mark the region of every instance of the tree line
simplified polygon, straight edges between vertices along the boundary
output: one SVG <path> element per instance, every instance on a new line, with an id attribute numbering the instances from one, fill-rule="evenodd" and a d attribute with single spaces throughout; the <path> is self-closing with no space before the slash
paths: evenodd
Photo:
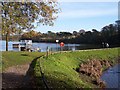
<path id="1" fill-rule="evenodd" d="M 22 34 L 23 35 L 19 38 L 22 39 L 32 39 L 34 43 L 35 42 L 50 42 L 55 43 L 56 38 L 57 39 L 65 43 L 71 43 L 86 44 L 94 44 L 109 43 L 111 45 L 119 46 L 120 43 L 118 38 L 119 34 L 118 32 L 119 28 L 117 23 L 113 23 L 115 24 L 110 24 L 105 26 L 100 30 L 102 31 L 99 31 L 95 29 L 93 29 L 90 31 L 81 30 L 77 32 L 78 31 L 73 31 L 72 33 L 68 32 L 55 32 L 57 33 L 50 31 L 49 31 L 46 33 L 37 32 L 33 30 L 30 31 Z"/>

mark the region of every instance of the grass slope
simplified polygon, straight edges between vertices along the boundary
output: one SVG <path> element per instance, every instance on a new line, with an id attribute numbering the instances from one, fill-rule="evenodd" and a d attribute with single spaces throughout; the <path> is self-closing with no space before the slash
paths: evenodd
<path id="1" fill-rule="evenodd" d="M 15 52 L 9 51 L 11 52 L 2 52 L 2 65 L 3 71 L 7 68 L 11 66 L 22 65 L 23 64 L 30 63 L 33 59 L 42 55 L 44 55 L 44 53 L 36 52 Z"/>
<path id="2" fill-rule="evenodd" d="M 114 62 L 115 63 L 118 56 L 118 48 L 113 48 L 111 49 L 96 50 L 84 51 L 67 52 L 64 52 L 51 55 L 47 58 L 45 57 L 41 57 L 43 58 L 38 59 L 35 67 L 35 75 L 37 78 L 38 84 L 41 86 L 43 86 L 43 84 L 41 80 L 41 75 L 39 71 L 40 71 L 39 65 L 39 61 L 40 61 L 42 69 L 42 71 L 43 71 L 49 87 L 54 88 L 92 88 L 95 86 L 83 80 L 84 76 L 82 77 L 80 77 L 79 73 L 78 73 L 74 70 L 82 63 L 84 63 L 88 61 L 93 59 L 106 60 L 110 60 Z"/>

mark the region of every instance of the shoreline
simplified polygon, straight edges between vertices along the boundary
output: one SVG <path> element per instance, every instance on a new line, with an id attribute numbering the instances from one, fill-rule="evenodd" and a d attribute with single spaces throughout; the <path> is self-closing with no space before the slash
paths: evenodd
<path id="1" fill-rule="evenodd" d="M 93 60 L 89 60 L 91 61 L 84 62 L 86 63 L 84 65 L 83 63 L 79 65 L 81 66 L 75 70 L 81 75 L 86 76 L 92 79 L 89 81 L 93 83 L 92 84 L 98 85 L 100 89 L 101 88 L 106 88 L 106 82 L 105 81 L 101 79 L 101 77 L 103 74 L 103 72 L 107 72 L 106 71 L 110 69 L 108 68 L 113 68 L 115 66 L 119 64 L 118 60 L 114 63 L 107 60 L 104 61 L 107 61 L 107 65 L 109 65 L 105 67 L 105 65 L 103 65 L 100 67 L 100 71 L 101 69 L 103 70 L 99 72 L 95 72 L 94 74 L 94 71 L 95 67 L 91 67 L 93 65 L 90 64 L 91 66 L 89 66 L 89 63 L 90 63 L 93 61 L 93 64 L 97 63 Z M 92 68 L 93 71 L 90 71 L 89 67 Z M 100 62 L 103 60 L 99 60 L 96 62 Z M 89 69 L 89 71 L 86 70 Z M 95 75 L 97 76 L 92 76 Z M 81 69 L 82 67 L 82 71 Z"/>

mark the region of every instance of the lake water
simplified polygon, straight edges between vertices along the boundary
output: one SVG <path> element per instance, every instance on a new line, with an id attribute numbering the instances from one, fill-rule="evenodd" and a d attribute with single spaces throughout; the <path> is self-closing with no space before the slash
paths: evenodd
<path id="1" fill-rule="evenodd" d="M 116 65 L 115 66 L 108 69 L 107 71 L 103 72 L 102 77 L 101 75 L 101 79 L 105 81 L 106 85 L 106 88 L 120 88 L 120 64 Z"/>
<path id="2" fill-rule="evenodd" d="M 65 44 L 65 47 L 64 45 L 63 50 L 67 51 L 70 50 L 74 50 L 72 51 L 77 50 L 89 49 L 96 48 L 100 48 L 101 46 L 96 45 L 92 45 L 78 44 Z M 33 43 L 32 47 L 34 48 L 38 48 L 38 46 L 41 50 L 41 52 L 45 52 L 48 45 L 51 49 L 51 51 L 60 51 L 60 49 L 61 49 L 59 44 L 53 43 L 44 43 L 40 42 L 42 43 Z M 14 43 L 15 44 L 20 42 L 13 41 L 9 41 L 9 46 L 8 47 L 9 51 L 17 51 L 17 49 L 13 49 L 12 43 L 13 44 Z M 4 40 L 0 41 L 0 51 L 5 51 L 6 45 L 6 41 L 2 41 Z"/>

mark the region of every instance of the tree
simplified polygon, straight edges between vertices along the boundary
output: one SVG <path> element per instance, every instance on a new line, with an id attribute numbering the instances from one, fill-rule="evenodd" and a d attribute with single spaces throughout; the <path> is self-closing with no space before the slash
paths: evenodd
<path id="1" fill-rule="evenodd" d="M 6 51 L 8 51 L 8 45 L 9 37 L 11 33 L 15 33 L 19 30 L 29 30 L 33 28 L 34 28 L 34 24 L 33 24 L 36 20 L 38 24 L 39 23 L 42 23 L 40 24 L 52 26 L 54 25 L 54 21 L 57 17 L 57 15 L 56 15 L 59 11 L 58 7 L 57 9 L 57 5 L 58 3 L 56 2 L 51 0 L 51 2 L 6 2 L 2 1 L 0 6 L 2 7 L 1 14 L 2 12 L 2 31 L 6 36 Z"/>
<path id="2" fill-rule="evenodd" d="M 85 30 L 82 29 L 80 30 L 79 31 L 80 34 L 85 34 Z"/>
<path id="3" fill-rule="evenodd" d="M 32 30 L 28 32 L 27 32 L 22 35 L 21 39 L 32 39 L 38 35 L 37 32 L 36 32 Z"/>
<path id="4" fill-rule="evenodd" d="M 102 28 L 101 34 L 102 36 L 102 41 L 107 42 L 111 44 L 118 42 L 117 40 L 118 38 L 117 39 L 118 33 L 118 32 L 115 24 L 110 24 Z"/>
<path id="5" fill-rule="evenodd" d="M 94 45 L 94 43 L 99 44 L 101 44 L 101 36 L 100 32 L 95 29 L 92 29 L 92 33 L 91 37 L 92 37 L 91 41 Z"/>
<path id="6" fill-rule="evenodd" d="M 76 35 L 78 34 L 77 31 L 73 31 L 73 35 L 77 36 Z"/>

